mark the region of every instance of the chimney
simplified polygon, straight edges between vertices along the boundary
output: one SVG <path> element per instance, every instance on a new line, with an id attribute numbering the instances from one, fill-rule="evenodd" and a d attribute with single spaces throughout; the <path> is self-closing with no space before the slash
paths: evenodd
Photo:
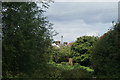
<path id="1" fill-rule="evenodd" d="M 61 36 L 61 44 L 63 44 L 63 36 Z"/>

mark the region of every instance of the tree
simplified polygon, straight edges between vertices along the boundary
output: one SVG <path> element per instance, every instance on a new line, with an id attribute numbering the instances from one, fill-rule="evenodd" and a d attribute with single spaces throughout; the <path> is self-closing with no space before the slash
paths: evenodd
<path id="1" fill-rule="evenodd" d="M 73 57 L 76 62 L 79 63 L 84 66 L 90 66 L 90 63 L 89 58 L 91 53 L 91 49 L 96 41 L 97 41 L 97 38 L 93 36 L 84 36 L 77 38 L 77 41 L 73 43 L 72 47 L 71 45 L 71 49 L 73 52 Z"/>
<path id="2" fill-rule="evenodd" d="M 7 2 L 3 2 L 2 4 L 2 8 L 3 32 L 3 46 L 2 44 L 3 50 L 3 58 L 2 56 L 3 64 L 3 76 L 8 76 L 8 74 L 12 75 L 14 77 L 22 73 L 23 74 L 31 75 L 35 73 L 37 73 L 41 74 L 41 71 L 46 70 L 45 68 L 46 63 L 47 63 L 44 56 L 51 44 L 51 35 L 52 37 L 51 31 L 52 27 L 51 29 L 52 24 L 44 17 L 43 12 L 45 12 L 44 10 L 38 7 L 36 3 L 32 2 L 11 2 L 13 3 Z M 41 3 L 44 8 L 48 7 L 48 4 Z"/>
<path id="3" fill-rule="evenodd" d="M 99 77 L 120 78 L 120 71 L 119 66 L 120 68 L 120 61 L 119 63 L 120 59 L 119 57 L 120 55 L 120 41 L 119 43 L 120 39 L 120 23 L 118 23 L 113 27 L 114 28 L 110 30 L 102 36 L 100 37 L 96 44 L 93 48 L 92 52 L 91 57 L 92 66 L 95 71 L 94 74 L 98 76 Z"/>

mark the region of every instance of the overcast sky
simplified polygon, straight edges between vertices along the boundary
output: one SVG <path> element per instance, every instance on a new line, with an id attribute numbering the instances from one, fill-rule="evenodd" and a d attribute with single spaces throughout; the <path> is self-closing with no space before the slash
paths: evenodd
<path id="1" fill-rule="evenodd" d="M 116 22 L 118 18 L 118 3 L 116 2 L 56 2 L 51 4 L 45 15 L 47 16 L 49 21 L 54 24 L 53 26 L 54 30 L 59 33 L 57 36 L 53 37 L 55 41 L 56 40 L 60 40 L 61 36 L 64 36 L 64 41 L 70 42 L 75 41 L 77 37 L 84 36 L 84 35 L 95 36 L 100 36 L 104 34 L 106 32 L 112 27 L 112 21 L 114 21 Z"/>

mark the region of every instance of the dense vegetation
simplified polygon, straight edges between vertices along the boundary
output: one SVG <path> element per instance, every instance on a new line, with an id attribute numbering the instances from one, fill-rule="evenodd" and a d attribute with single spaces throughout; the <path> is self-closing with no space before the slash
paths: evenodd
<path id="1" fill-rule="evenodd" d="M 28 77 L 29 74 L 29 77 L 33 76 L 34 78 L 34 75 L 37 77 L 41 75 L 46 74 L 46 71 L 45 71 L 47 67 L 46 65 L 47 61 L 45 57 L 44 57 L 48 51 L 49 46 L 50 48 L 51 42 L 51 36 L 52 34 L 50 32 L 51 27 L 51 23 L 49 23 L 48 19 L 47 21 L 43 14 L 44 10 L 40 7 L 38 7 L 36 3 L 30 2 L 18 2 L 20 3 L 12 2 L 14 3 L 7 2 L 9 3 L 6 2 L 2 3 L 2 8 L 3 32 L 3 40 L 2 38 L 3 46 L 2 44 L 3 51 L 3 55 L 2 59 L 3 63 L 3 77 L 7 78 L 8 77 L 19 77 L 23 76 Z M 41 3 L 42 7 L 44 8 L 48 7 L 48 5 L 44 3 Z M 34 74 L 39 74 L 38 76 L 37 76 Z M 43 73 L 44 70 L 45 73 Z M 42 73 L 44 74 L 41 74 Z"/>
<path id="2" fill-rule="evenodd" d="M 120 23 L 117 23 L 114 27 L 114 28 L 109 31 L 99 38 L 98 42 L 97 42 L 92 51 L 91 60 L 93 69 L 96 71 L 93 73 L 99 77 L 103 77 L 120 78 L 120 61 L 119 63 L 120 57 L 119 59 L 120 55 Z"/>
<path id="3" fill-rule="evenodd" d="M 91 53 L 91 49 L 96 41 L 97 41 L 97 37 L 91 36 L 83 36 L 78 38 L 77 37 L 77 41 L 73 43 L 73 44 L 71 48 L 73 53 L 73 55 L 72 55 L 74 60 L 78 63 L 84 66 L 90 66 L 91 65 L 90 58 Z"/>
<path id="4" fill-rule="evenodd" d="M 2 22 L 3 27 L 2 48 L 3 52 L 2 61 L 2 73 L 3 79 L 10 78 L 28 78 L 32 80 L 36 78 L 43 78 L 58 79 L 62 80 L 66 78 L 91 78 L 95 77 L 100 78 L 106 77 L 104 78 L 120 78 L 120 61 L 119 63 L 120 57 L 120 41 L 120 23 L 116 23 L 116 25 L 110 30 L 102 36 L 101 37 L 89 36 L 84 36 L 78 37 L 76 41 L 71 44 L 73 45 L 65 45 L 67 46 L 60 45 L 60 47 L 55 47 L 51 46 L 52 42 L 52 36 L 54 35 L 52 29 L 52 24 L 48 21 L 44 15 L 45 9 L 49 7 L 48 3 L 45 2 L 41 3 L 42 7 L 38 7 L 37 3 L 31 2 L 23 2 L 15 3 L 5 2 L 3 3 L 2 4 Z"/>

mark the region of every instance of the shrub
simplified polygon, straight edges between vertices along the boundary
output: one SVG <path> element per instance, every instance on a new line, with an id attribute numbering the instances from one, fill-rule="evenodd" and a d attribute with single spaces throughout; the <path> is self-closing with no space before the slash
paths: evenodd
<path id="1" fill-rule="evenodd" d="M 86 70 L 82 69 L 74 69 L 70 70 L 67 70 L 62 72 L 63 78 L 91 78 L 91 76 Z"/>
<path id="2" fill-rule="evenodd" d="M 65 62 L 61 62 L 62 65 L 66 65 L 68 63 Z"/>

